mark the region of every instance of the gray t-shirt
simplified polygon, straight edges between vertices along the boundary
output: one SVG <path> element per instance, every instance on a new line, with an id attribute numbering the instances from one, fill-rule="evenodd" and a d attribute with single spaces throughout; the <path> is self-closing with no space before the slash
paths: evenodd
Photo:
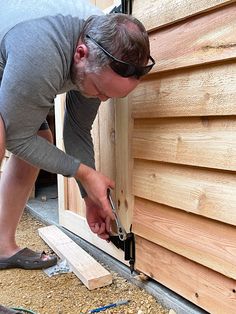
<path id="1" fill-rule="evenodd" d="M 7 0 L 1 9 L 0 18 L 0 38 L 2 38 L 0 45 L 0 112 L 5 124 L 7 137 L 6 142 L 7 149 L 21 158 L 38 167 L 54 173 L 59 173 L 69 177 L 74 175 L 81 161 L 93 166 L 94 162 L 90 131 L 92 122 L 95 117 L 99 104 L 98 100 L 83 98 L 78 92 L 70 92 L 73 102 L 66 104 L 69 112 L 65 128 L 72 130 L 65 133 L 69 135 L 66 145 L 70 155 L 64 153 L 41 137 L 37 136 L 37 132 L 41 124 L 45 119 L 51 107 L 57 94 L 75 89 L 70 79 L 70 68 L 74 52 L 85 18 L 92 14 L 103 14 L 100 10 L 89 5 L 87 1 L 34 1 L 30 0 L 18 1 Z M 37 14 L 40 18 L 32 20 Z M 73 15 L 64 15 L 71 12 Z M 81 145 L 81 150 L 77 147 Z M 73 121 L 73 129 L 71 126 Z"/>

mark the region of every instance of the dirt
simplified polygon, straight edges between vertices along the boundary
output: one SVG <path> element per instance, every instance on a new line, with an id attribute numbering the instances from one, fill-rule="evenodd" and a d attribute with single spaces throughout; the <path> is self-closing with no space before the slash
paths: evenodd
<path id="1" fill-rule="evenodd" d="M 88 313 L 89 310 L 101 306 L 120 300 L 129 299 L 130 301 L 127 305 L 123 305 L 100 313 L 106 314 L 148 314 L 168 314 L 169 310 L 165 309 L 157 302 L 155 298 L 143 290 L 129 282 L 107 267 L 106 268 L 112 273 L 113 279 L 113 283 L 109 286 L 89 291 L 73 273 L 62 274 L 49 278 L 43 271 L 39 270 L 28 271 L 19 269 L 3 270 L 0 271 L 0 304 L 9 307 L 19 307 L 27 309 L 39 314 L 77 314 Z M 17 233 L 18 244 L 23 247 L 27 246 L 38 251 L 43 250 L 50 253 L 50 249 L 38 235 L 37 229 L 44 225 L 29 214 L 25 213 L 18 228 Z"/>

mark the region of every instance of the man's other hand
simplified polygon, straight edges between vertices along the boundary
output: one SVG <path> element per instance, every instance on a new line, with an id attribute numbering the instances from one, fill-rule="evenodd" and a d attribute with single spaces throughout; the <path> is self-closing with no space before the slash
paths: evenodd
<path id="1" fill-rule="evenodd" d="M 89 226 L 92 232 L 98 235 L 98 237 L 103 238 L 101 239 L 107 240 L 109 239 L 109 235 L 111 228 L 111 220 L 109 216 L 106 211 L 105 211 L 95 203 L 87 196 L 84 199 L 86 206 L 86 218 Z"/>
<path id="2" fill-rule="evenodd" d="M 112 211 L 110 203 L 107 196 L 107 192 L 109 188 L 113 189 L 115 185 L 113 181 L 104 175 L 100 172 L 93 169 L 83 164 L 80 164 L 79 168 L 75 177 L 77 179 L 80 181 L 87 193 L 88 197 L 96 206 L 97 210 L 104 211 L 103 216 L 105 217 L 109 216 L 111 220 L 115 219 L 114 215 Z"/>

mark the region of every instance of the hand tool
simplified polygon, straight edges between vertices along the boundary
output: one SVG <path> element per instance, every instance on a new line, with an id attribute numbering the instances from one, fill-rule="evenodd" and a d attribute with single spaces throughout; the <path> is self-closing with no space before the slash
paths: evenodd
<path id="1" fill-rule="evenodd" d="M 131 231 L 127 233 L 120 220 L 113 201 L 112 198 L 110 189 L 108 189 L 107 194 L 111 207 L 115 217 L 115 220 L 117 228 L 117 232 L 116 236 L 115 234 L 110 235 L 110 237 L 108 241 L 112 242 L 117 248 L 123 250 L 124 252 L 124 259 L 128 261 L 129 261 L 131 273 L 132 274 L 134 270 L 135 256 L 135 239 L 134 235 Z"/>
<path id="2" fill-rule="evenodd" d="M 111 308 L 126 304 L 130 301 L 128 300 L 120 300 L 122 301 L 118 301 L 115 303 L 110 304 L 94 309 L 89 311 L 89 313 L 97 313 L 105 310 Z"/>
<path id="3" fill-rule="evenodd" d="M 112 211 L 115 217 L 115 219 L 118 235 L 120 240 L 123 241 L 127 239 L 127 235 L 126 231 L 121 222 L 116 210 L 116 208 L 112 199 L 111 192 L 111 190 L 109 189 L 107 190 L 107 194 L 112 210 Z"/>

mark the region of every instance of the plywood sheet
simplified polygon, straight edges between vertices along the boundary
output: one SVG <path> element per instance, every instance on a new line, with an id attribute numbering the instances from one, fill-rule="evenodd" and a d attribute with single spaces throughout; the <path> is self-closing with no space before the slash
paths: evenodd
<path id="1" fill-rule="evenodd" d="M 133 230 L 136 234 L 168 249 L 172 251 L 210 268 L 230 278 L 236 279 L 236 270 L 235 266 L 236 254 L 236 228 L 232 226 L 208 219 L 159 204 L 154 203 L 143 199 L 135 198 Z"/>

